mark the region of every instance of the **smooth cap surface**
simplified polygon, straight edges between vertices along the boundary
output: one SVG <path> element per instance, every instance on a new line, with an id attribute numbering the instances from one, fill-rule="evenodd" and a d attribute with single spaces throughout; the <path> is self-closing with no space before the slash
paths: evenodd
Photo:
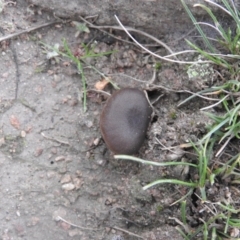
<path id="1" fill-rule="evenodd" d="M 100 119 L 100 126 L 102 135 L 105 142 L 109 149 L 115 154 L 132 154 L 137 153 L 143 143 L 150 120 L 152 110 L 146 98 L 144 93 L 138 89 L 134 88 L 124 88 L 112 94 L 112 95 L 108 100 L 102 112 Z"/>

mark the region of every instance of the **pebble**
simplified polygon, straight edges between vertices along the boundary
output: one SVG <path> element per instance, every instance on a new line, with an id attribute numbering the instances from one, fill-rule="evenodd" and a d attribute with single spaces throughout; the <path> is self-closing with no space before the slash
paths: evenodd
<path id="1" fill-rule="evenodd" d="M 100 139 L 101 138 L 96 138 L 93 142 L 94 145 L 97 146 L 99 145 Z"/>
<path id="2" fill-rule="evenodd" d="M 35 151 L 34 155 L 35 157 L 39 157 L 43 152 L 43 149 L 41 148 L 37 148 Z"/>
<path id="3" fill-rule="evenodd" d="M 65 183 L 67 184 L 63 184 L 62 187 L 63 190 L 71 191 L 71 190 L 75 189 L 75 185 L 72 183 Z"/>
<path id="4" fill-rule="evenodd" d="M 56 162 L 65 160 L 65 156 L 59 156 L 55 158 L 55 160 Z"/>
<path id="5" fill-rule="evenodd" d="M 64 184 L 62 183 L 67 183 L 71 182 L 71 176 L 68 174 L 64 175 L 61 179 L 61 183 Z"/>
<path id="6" fill-rule="evenodd" d="M 53 178 L 56 174 L 54 171 L 48 171 L 47 174 L 47 178 L 49 179 Z"/>
<path id="7" fill-rule="evenodd" d="M 26 132 L 22 130 L 21 133 L 21 137 L 24 138 L 26 137 Z"/>
<path id="8" fill-rule="evenodd" d="M 83 185 L 83 181 L 79 178 L 74 178 L 73 181 L 74 185 L 76 190 L 81 189 L 79 188 Z"/>

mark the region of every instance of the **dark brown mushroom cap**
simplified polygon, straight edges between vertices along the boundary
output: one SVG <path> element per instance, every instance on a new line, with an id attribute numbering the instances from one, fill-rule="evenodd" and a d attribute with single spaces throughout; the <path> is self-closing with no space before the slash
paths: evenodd
<path id="1" fill-rule="evenodd" d="M 102 112 L 100 119 L 100 126 L 102 135 L 105 142 L 110 150 L 115 154 L 132 154 L 137 153 L 143 143 L 150 120 L 152 110 L 143 92 L 135 88 L 124 88 L 112 94 L 112 95 L 108 100 Z"/>

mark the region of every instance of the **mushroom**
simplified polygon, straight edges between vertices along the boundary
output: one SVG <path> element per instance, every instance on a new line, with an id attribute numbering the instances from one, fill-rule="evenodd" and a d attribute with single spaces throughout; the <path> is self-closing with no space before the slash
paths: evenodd
<path id="1" fill-rule="evenodd" d="M 112 94 L 112 96 L 108 99 L 106 104 L 103 109 L 100 119 L 100 127 L 103 138 L 108 148 L 115 154 L 129 154 L 129 155 L 137 153 L 142 145 L 147 131 L 151 116 L 152 110 L 149 104 L 143 91 L 135 88 L 124 88 Z"/>

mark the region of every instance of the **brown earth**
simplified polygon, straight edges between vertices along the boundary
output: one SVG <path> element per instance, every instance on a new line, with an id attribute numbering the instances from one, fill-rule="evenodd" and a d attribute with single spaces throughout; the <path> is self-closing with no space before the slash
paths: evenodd
<path id="1" fill-rule="evenodd" d="M 140 150 L 139 157 L 157 162 L 175 160 L 193 161 L 195 157 L 180 150 L 168 151 L 165 148 L 196 140 L 203 133 L 208 120 L 199 109 L 208 103 L 201 100 L 193 101 L 180 108 L 176 106 L 189 95 L 181 90 L 197 91 L 217 79 L 211 70 L 195 82 L 188 77 L 186 66 L 161 61 L 161 68 L 156 74 L 153 65 L 157 60 L 132 44 L 111 38 L 97 30 L 91 29 L 89 34 L 83 32 L 76 38 L 76 29 L 71 22 L 65 23 L 60 22 L 1 42 L 0 89 L 0 200 L 0 221 L 0 239 L 86 239 L 127 240 L 136 239 L 159 240 L 182 239 L 175 227 L 177 223 L 172 218 L 180 218 L 179 204 L 172 204 L 188 192 L 186 187 L 170 185 L 161 185 L 146 191 L 141 187 L 154 180 L 164 177 L 173 177 L 179 179 L 189 179 L 189 169 L 183 169 L 179 167 L 163 168 L 142 165 L 128 161 L 114 160 L 101 138 L 99 127 L 99 116 L 107 96 L 95 90 L 95 85 L 103 77 L 85 64 L 84 70 L 87 80 L 87 111 L 83 112 L 81 78 L 75 65 L 67 58 L 57 56 L 47 60 L 47 55 L 52 51 L 39 43 L 42 42 L 52 47 L 56 44 L 63 45 L 64 38 L 71 49 L 76 55 L 84 51 L 82 44 L 89 44 L 90 49 L 94 44 L 95 53 L 113 51 L 112 55 L 88 59 L 87 62 L 106 75 L 120 87 L 135 87 L 147 90 L 154 109 L 154 114 L 144 146 Z M 25 1 L 20 1 L 16 4 L 4 2 L 4 7 L 0 15 L 1 37 L 55 20 L 50 14 L 27 5 Z M 189 30 L 184 33 L 167 34 L 163 40 L 176 52 L 187 48 L 182 38 Z M 160 55 L 168 55 L 167 51 L 161 47 L 154 47 Z M 111 93 L 114 89 L 109 85 L 104 91 Z M 193 32 L 190 38 L 197 34 Z M 187 56 L 192 59 L 197 56 Z M 191 207 L 191 197 L 188 201 Z"/>

